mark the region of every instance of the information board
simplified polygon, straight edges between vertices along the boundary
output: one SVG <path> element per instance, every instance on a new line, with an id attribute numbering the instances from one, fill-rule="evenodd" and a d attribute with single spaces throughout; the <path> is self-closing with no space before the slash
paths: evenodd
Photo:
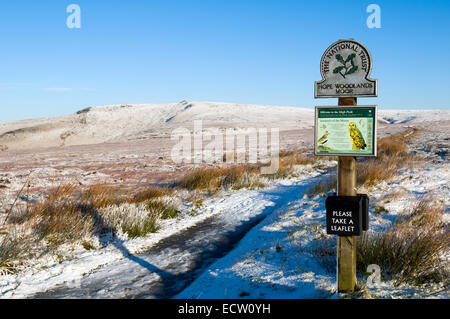
<path id="1" fill-rule="evenodd" d="M 376 156 L 376 130 L 377 106 L 351 106 L 347 107 L 335 106 L 326 106 L 324 107 L 316 107 L 315 118 L 315 134 L 314 138 L 315 144 L 315 155 L 340 156 Z"/>

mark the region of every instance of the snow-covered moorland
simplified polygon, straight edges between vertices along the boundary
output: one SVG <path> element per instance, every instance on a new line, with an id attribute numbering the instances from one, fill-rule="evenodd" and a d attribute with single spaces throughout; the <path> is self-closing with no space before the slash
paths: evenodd
<path id="1" fill-rule="evenodd" d="M 166 199 L 178 207 L 176 217 L 158 220 L 159 230 L 135 238 L 121 226 L 111 233 L 91 234 L 82 240 L 60 244 L 56 250 L 36 254 L 39 244 L 32 246 L 31 257 L 12 267 L 0 259 L 0 296 L 4 298 L 299 298 L 334 298 L 345 297 L 336 293 L 335 254 L 336 237 L 325 234 L 324 194 L 316 185 L 324 183 L 326 192 L 335 177 L 335 161 L 320 160 L 295 164 L 292 171 L 274 178 L 261 177 L 257 186 L 225 189 L 208 195 L 196 190 L 178 188 Z M 128 124 L 121 126 L 113 144 L 98 144 L 91 148 L 72 146 L 25 151 L 4 151 L 0 159 L 3 165 L 0 190 L 7 200 L 3 204 L 3 210 L 10 206 L 13 196 L 26 179 L 26 172 L 38 165 L 37 156 L 46 166 L 19 200 L 22 204 L 31 205 L 40 199 L 48 186 L 76 180 L 83 186 L 103 181 L 112 181 L 128 189 L 153 181 L 166 182 L 160 175 L 147 177 L 141 172 L 154 172 L 161 168 L 179 178 L 187 168 L 175 166 L 160 158 L 165 152 L 158 149 L 152 154 L 142 152 L 142 142 L 122 144 L 121 140 L 152 139 L 153 130 L 143 130 L 148 123 L 133 127 L 132 111 Z M 411 165 L 400 165 L 393 176 L 386 176 L 370 185 L 362 185 L 359 190 L 368 193 L 371 199 L 370 216 L 370 233 L 382 233 L 400 216 L 409 214 L 417 201 L 425 195 L 443 205 L 442 218 L 448 226 L 449 188 L 448 144 L 449 118 L 445 110 L 443 114 L 395 112 L 381 118 L 380 135 L 385 136 L 404 131 L 410 126 L 419 131 L 408 141 L 409 153 L 415 159 Z M 377 287 L 365 287 L 365 274 L 359 274 L 359 290 L 353 297 L 408 298 L 436 297 L 448 299 L 448 280 L 427 284 L 421 287 L 405 284 L 397 285 L 387 276 Z M 184 103 L 165 110 L 171 117 L 154 122 L 160 128 L 176 121 L 188 125 L 192 116 L 208 111 L 212 118 L 218 108 L 210 108 L 208 103 Z M 101 207 L 101 216 L 122 216 L 142 218 L 149 208 L 141 203 L 123 202 L 117 205 Z M 303 120 L 309 110 L 301 109 L 299 119 L 305 124 L 298 133 L 291 132 L 285 137 L 302 142 L 284 145 L 287 149 L 307 145 L 309 135 L 305 136 L 310 120 Z M 2 135 L 12 148 L 20 149 L 39 134 L 30 134 L 26 129 L 23 136 Z M 116 109 L 121 113 L 133 106 L 111 108 L 99 123 L 106 127 L 110 117 L 116 123 Z M 288 120 L 295 126 L 295 109 L 286 119 L 282 109 L 275 109 L 281 126 Z M 222 122 L 237 121 L 242 127 L 246 119 L 224 111 Z M 242 113 L 251 108 L 253 125 L 258 121 L 257 106 L 240 106 Z M 87 123 L 104 110 L 83 110 L 77 117 L 88 114 Z M 68 144 L 77 143 L 76 137 L 85 133 L 82 129 L 64 139 Z M 449 250 L 447 246 L 441 258 L 448 261 Z M 2 237 L 11 229 L 2 224 Z M 59 133 L 55 133 L 55 143 L 60 139 Z M 85 125 L 70 120 L 71 125 Z"/>

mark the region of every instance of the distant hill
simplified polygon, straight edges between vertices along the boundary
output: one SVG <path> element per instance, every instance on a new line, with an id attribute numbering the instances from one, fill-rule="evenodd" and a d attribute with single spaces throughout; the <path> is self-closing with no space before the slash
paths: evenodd
<path id="1" fill-rule="evenodd" d="M 183 101 L 175 104 L 115 105 L 92 107 L 81 110 L 73 114 L 65 116 L 21 121 L 6 123 L 0 123 L 0 149 L 27 149 L 37 147 L 53 147 L 69 145 L 78 145 L 152 138 L 157 137 L 169 137 L 174 129 L 182 127 L 192 129 L 195 120 L 202 120 L 203 127 L 235 128 L 260 127 L 277 127 L 281 130 L 307 129 L 313 127 L 314 108 L 302 108 L 283 106 L 269 106 L 211 102 L 195 102 Z M 406 111 L 380 111 L 379 119 L 381 123 L 411 123 L 423 121 L 450 120 L 450 111 L 446 110 L 428 111 Z"/>

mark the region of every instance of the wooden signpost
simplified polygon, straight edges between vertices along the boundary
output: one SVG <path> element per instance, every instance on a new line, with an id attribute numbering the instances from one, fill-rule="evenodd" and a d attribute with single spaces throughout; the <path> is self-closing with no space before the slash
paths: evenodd
<path id="1" fill-rule="evenodd" d="M 337 284 L 339 292 L 349 292 L 354 291 L 356 284 L 356 236 L 361 235 L 361 230 L 368 230 L 368 217 L 367 213 L 368 199 L 367 195 L 358 195 L 356 189 L 356 156 L 376 156 L 376 106 L 357 107 L 357 97 L 377 97 L 377 80 L 370 79 L 372 61 L 369 51 L 360 43 L 352 39 L 338 41 L 331 45 L 325 52 L 321 60 L 321 70 L 322 80 L 315 83 L 315 98 L 327 98 L 334 97 L 338 98 L 338 107 L 317 107 L 315 123 L 315 154 L 319 156 L 338 156 L 337 196 L 332 196 L 327 199 L 327 233 L 338 235 L 337 270 Z"/>

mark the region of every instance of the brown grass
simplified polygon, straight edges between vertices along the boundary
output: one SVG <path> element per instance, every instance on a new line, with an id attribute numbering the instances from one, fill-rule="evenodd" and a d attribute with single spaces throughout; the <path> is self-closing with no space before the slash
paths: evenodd
<path id="1" fill-rule="evenodd" d="M 420 286 L 427 283 L 448 281 L 448 263 L 442 256 L 449 253 L 449 238 L 448 226 L 443 222 L 442 217 L 445 210 L 443 206 L 427 198 L 423 198 L 415 204 L 410 213 L 399 217 L 392 227 L 381 233 L 371 234 L 365 234 L 359 238 L 357 250 L 358 272 L 364 274 L 369 264 L 378 264 L 383 272 L 384 280 L 394 280 L 396 285 L 406 283 Z"/>
<path id="2" fill-rule="evenodd" d="M 336 192 L 337 184 L 336 176 L 330 175 L 327 179 L 314 184 L 310 186 L 306 192 L 306 194 L 310 197 L 317 195 L 325 195 L 330 192 Z"/>
<path id="3" fill-rule="evenodd" d="M 374 214 L 386 213 L 388 212 L 386 208 L 383 206 L 378 205 L 374 208 L 373 213 Z"/>
<path id="4" fill-rule="evenodd" d="M 187 174 L 180 182 L 180 187 L 193 191 L 206 191 L 210 193 L 215 193 L 222 189 L 226 189 L 259 188 L 265 186 L 259 179 L 259 165 L 242 165 L 240 166 L 236 166 L 223 168 L 217 167 L 196 169 Z"/>
<path id="5" fill-rule="evenodd" d="M 119 205 L 127 200 L 126 195 L 121 193 L 118 187 L 114 187 L 106 184 L 97 184 L 91 186 L 85 191 L 81 192 L 79 200 L 84 203 L 87 203 L 91 205 L 95 208 L 103 208 L 108 206 Z"/>
<path id="6" fill-rule="evenodd" d="M 395 158 L 387 158 L 383 160 L 373 159 L 368 159 L 362 162 L 357 162 L 357 181 L 358 185 L 362 185 L 371 186 L 375 185 L 379 182 L 385 180 L 389 180 L 396 176 L 399 168 L 403 165 L 401 159 Z"/>
<path id="7" fill-rule="evenodd" d="M 135 195 L 129 199 L 129 202 L 136 203 L 146 202 L 146 201 L 166 196 L 170 196 L 173 192 L 174 191 L 167 188 L 164 188 L 155 186 L 151 186 L 139 192 Z"/>
<path id="8" fill-rule="evenodd" d="M 320 158 L 310 155 L 305 155 L 305 154 L 307 150 L 298 150 L 294 151 L 282 151 L 279 156 L 280 158 L 280 163 L 282 166 L 286 166 L 303 165 L 312 164 L 316 163 L 319 159 Z"/>
<path id="9" fill-rule="evenodd" d="M 328 239 L 323 239 L 315 241 L 310 251 L 311 255 L 317 258 L 319 263 L 327 272 L 331 273 L 335 273 L 336 269 L 336 238 L 326 238 Z"/>
<path id="10" fill-rule="evenodd" d="M 136 218 L 125 218 L 120 225 L 122 232 L 127 234 L 129 238 L 134 238 L 146 236 L 148 234 L 157 232 L 159 228 L 158 224 L 158 220 L 160 216 L 159 212 L 151 211 L 142 219 Z"/>
<path id="11" fill-rule="evenodd" d="M 94 249 L 94 246 L 86 244 L 88 239 L 107 232 L 114 235 L 121 231 L 131 238 L 139 237 L 158 230 L 158 220 L 162 219 L 175 218 L 179 213 L 175 206 L 158 199 L 171 193 L 168 189 L 151 187 L 131 196 L 127 194 L 120 192 L 118 188 L 103 184 L 98 184 L 83 190 L 74 185 L 66 185 L 52 189 L 39 202 L 18 205 L 14 203 L 7 214 L 0 239 L 0 270 L 9 271 L 19 260 L 24 258 L 24 252 L 30 251 L 29 247 L 34 247 L 43 251 L 51 251 L 66 243 L 80 243 L 86 249 Z M 147 210 L 145 214 L 137 216 L 115 209 L 104 209 L 108 207 L 117 207 L 123 203 L 139 204 L 143 202 Z M 24 234 L 26 229 L 30 233 L 24 238 L 18 237 L 17 233 Z M 21 228 L 20 232 L 14 232 L 15 228 Z"/>
<path id="12" fill-rule="evenodd" d="M 0 237 L 0 269 L 9 266 L 14 260 L 22 258 L 21 252 L 26 251 L 24 244 L 29 244 L 35 247 L 46 247 L 47 251 L 58 247 L 64 243 L 78 242 L 86 249 L 96 249 L 89 241 L 92 237 L 108 232 L 115 236 L 120 231 L 127 234 L 131 238 L 142 236 L 158 230 L 158 221 L 161 219 L 176 218 L 179 212 L 176 206 L 166 203 L 163 198 L 173 195 L 174 189 L 159 187 L 149 187 L 132 194 L 126 192 L 119 187 L 103 184 L 97 184 L 81 190 L 78 185 L 66 185 L 50 190 L 45 197 L 35 203 L 16 204 L 17 200 L 25 187 L 20 191 L 14 203 L 6 215 L 6 228 L 2 226 Z M 193 199 L 193 205 L 197 208 L 201 206 L 204 199 L 201 193 L 206 191 L 212 195 L 220 190 L 238 189 L 247 188 L 252 189 L 264 187 L 259 170 L 268 163 L 259 163 L 225 167 L 201 168 L 191 171 L 178 183 L 181 188 L 193 191 L 197 194 Z M 280 153 L 280 169 L 271 178 L 287 177 L 292 174 L 295 165 L 316 164 L 317 158 L 304 155 L 303 151 L 285 151 Z M 143 204 L 147 212 L 141 216 L 132 216 L 118 209 L 109 209 L 124 204 Z M 10 229 L 16 227 L 21 227 L 30 231 L 30 235 L 24 240 L 12 235 Z"/>
<path id="13" fill-rule="evenodd" d="M 46 239 L 53 244 L 58 245 L 66 241 L 72 241 L 80 239 L 92 232 L 95 222 L 92 217 L 84 208 L 77 199 L 74 198 L 75 188 L 71 185 L 60 187 L 51 191 L 46 198 L 32 205 L 27 205 L 24 211 L 20 212 L 17 216 L 18 218 L 9 220 L 19 223 L 29 222 L 37 239 Z"/>
<path id="14" fill-rule="evenodd" d="M 24 238 L 23 238 L 9 234 L 9 235 L 3 237 L 0 241 L 0 276 L 6 274 L 11 274 L 17 272 L 21 265 L 20 260 L 24 259 L 32 247 L 30 243 Z"/>
<path id="15" fill-rule="evenodd" d="M 378 156 L 375 158 L 369 158 L 357 163 L 357 179 L 358 185 L 372 186 L 383 180 L 389 180 L 396 176 L 399 169 L 412 163 L 414 159 L 410 154 L 407 142 L 414 134 L 408 135 L 411 131 L 406 131 L 406 132 L 383 138 L 378 141 Z M 407 138 L 403 137 L 407 135 L 409 136 Z"/>
<path id="16" fill-rule="evenodd" d="M 145 203 L 145 206 L 146 210 L 158 217 L 164 219 L 170 219 L 175 218 L 178 216 L 179 212 L 177 208 L 173 205 L 170 205 L 163 201 L 157 200 L 150 200 Z"/>
<path id="17" fill-rule="evenodd" d="M 194 191 L 189 195 L 189 199 L 192 204 L 193 208 L 196 209 L 200 208 L 202 206 L 205 199 L 205 198 L 201 193 Z"/>
<path id="18" fill-rule="evenodd" d="M 307 150 L 306 149 L 302 150 L 298 150 L 280 151 L 279 158 L 280 158 L 279 163 L 279 168 L 277 172 L 271 176 L 267 176 L 270 178 L 284 178 L 296 175 L 295 174 L 295 166 L 304 165 L 315 164 L 319 161 L 319 157 L 314 156 L 306 154 Z M 328 158 L 329 160 L 333 160 L 332 158 Z"/>
<path id="19" fill-rule="evenodd" d="M 264 187 L 264 183 L 261 180 L 261 168 L 268 165 L 270 163 L 260 163 L 256 164 L 244 164 L 236 166 L 199 168 L 188 173 L 179 183 L 181 187 L 189 190 L 202 191 L 207 191 L 210 193 L 215 193 L 222 189 L 234 189 L 249 188 L 251 189 Z M 279 152 L 279 168 L 277 172 L 272 175 L 266 175 L 265 178 L 284 178 L 294 174 L 294 167 L 297 165 L 315 164 L 320 159 L 316 157 L 305 155 L 306 150 L 287 150 Z"/>

